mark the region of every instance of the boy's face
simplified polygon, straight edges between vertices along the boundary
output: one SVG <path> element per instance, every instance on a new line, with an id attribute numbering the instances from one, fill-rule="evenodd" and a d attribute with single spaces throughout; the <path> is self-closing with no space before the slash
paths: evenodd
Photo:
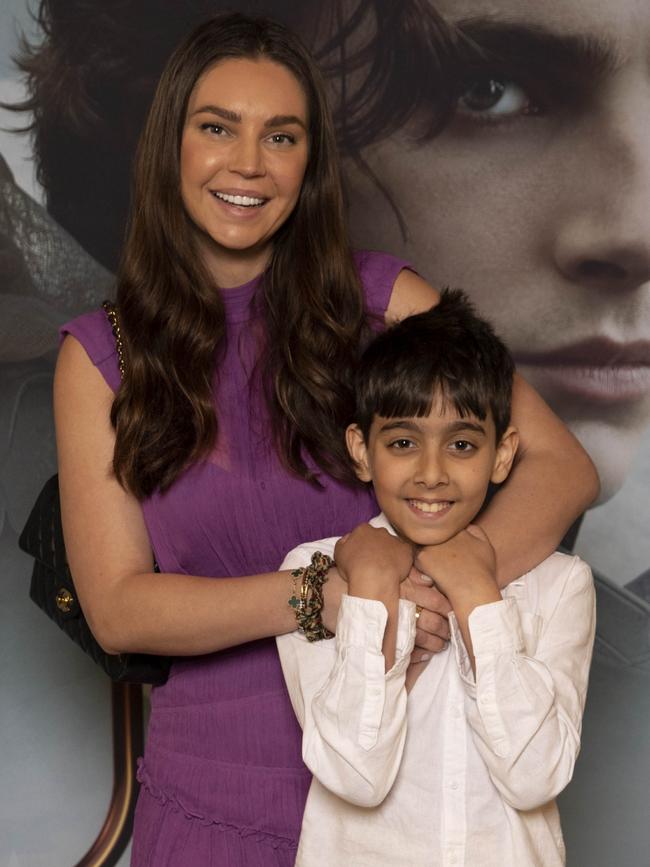
<path id="1" fill-rule="evenodd" d="M 361 480 L 372 482 L 379 506 L 399 535 L 406 540 L 420 546 L 439 544 L 447 540 L 471 523 L 483 504 L 489 482 L 501 483 L 508 475 L 517 446 L 518 436 L 515 428 L 509 428 L 497 445 L 494 424 L 490 413 L 484 421 L 473 416 L 461 417 L 452 404 L 434 401 L 431 412 L 425 417 L 387 418 L 375 416 L 366 443 L 358 426 L 351 424 L 346 433 L 348 450 L 357 467 L 357 474 Z"/>

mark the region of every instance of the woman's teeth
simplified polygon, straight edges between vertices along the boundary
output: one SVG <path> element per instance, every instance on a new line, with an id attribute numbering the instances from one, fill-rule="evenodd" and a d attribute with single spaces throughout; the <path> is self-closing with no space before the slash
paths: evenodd
<path id="1" fill-rule="evenodd" d="M 213 195 L 218 198 L 230 204 L 245 207 L 251 207 L 263 205 L 266 199 L 240 195 L 231 195 L 219 192 L 214 192 Z"/>

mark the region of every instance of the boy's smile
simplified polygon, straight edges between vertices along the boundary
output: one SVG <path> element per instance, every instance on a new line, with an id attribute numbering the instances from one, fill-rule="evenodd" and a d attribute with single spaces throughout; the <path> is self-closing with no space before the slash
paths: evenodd
<path id="1" fill-rule="evenodd" d="M 427 417 L 389 418 L 374 416 L 366 444 L 359 428 L 352 424 L 347 431 L 348 449 L 357 466 L 359 478 L 373 483 L 378 504 L 399 535 L 406 540 L 420 546 L 443 543 L 471 523 L 483 504 L 489 482 L 502 482 L 508 474 L 517 446 L 517 433 L 510 427 L 497 445 L 494 423 L 490 414 L 483 421 L 474 416 L 461 417 L 452 404 L 435 401 Z"/>

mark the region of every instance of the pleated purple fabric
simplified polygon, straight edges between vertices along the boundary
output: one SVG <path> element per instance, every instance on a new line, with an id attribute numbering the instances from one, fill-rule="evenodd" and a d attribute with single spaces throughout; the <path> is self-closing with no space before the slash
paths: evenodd
<path id="1" fill-rule="evenodd" d="M 301 759 L 301 735 L 284 684 L 274 640 L 260 640 L 207 656 L 176 660 L 166 685 L 153 689 L 151 714 L 144 758 L 139 762 L 140 789 L 131 861 L 134 867 L 285 867 L 293 865 L 310 776 Z M 142 504 L 153 550 L 162 571 L 207 576 L 235 576 L 276 570 L 288 550 L 307 540 L 342 534 L 377 512 L 369 493 L 350 490 L 325 476 L 320 490 L 287 474 L 271 446 L 269 418 L 253 372 L 259 347 L 260 330 L 254 301 L 260 278 L 224 292 L 227 318 L 227 348 L 214 389 L 220 428 L 219 443 L 208 459 L 187 471 L 165 495 L 155 495 Z M 113 338 L 103 310 L 84 315 L 63 327 L 61 333 L 76 336 L 113 391 L 120 385 Z M 407 263 L 383 254 L 366 252 L 355 254 L 369 310 L 383 317 L 396 276 Z"/>

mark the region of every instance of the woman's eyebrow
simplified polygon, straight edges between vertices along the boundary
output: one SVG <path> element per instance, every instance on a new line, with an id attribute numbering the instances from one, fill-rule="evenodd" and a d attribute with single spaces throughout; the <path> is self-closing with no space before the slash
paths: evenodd
<path id="1" fill-rule="evenodd" d="M 452 22 L 460 37 L 460 51 L 462 56 L 479 49 L 473 60 L 480 61 L 486 51 L 488 60 L 524 63 L 529 66 L 557 71 L 558 67 L 581 76 L 607 73 L 616 69 L 626 60 L 621 52 L 610 42 L 588 33 L 565 32 L 553 29 L 543 24 L 505 20 L 501 21 L 486 17 L 470 17 Z"/>
<path id="2" fill-rule="evenodd" d="M 276 115 L 264 121 L 264 126 L 267 127 L 282 126 L 294 124 L 299 126 L 304 129 L 306 129 L 304 120 L 295 115 Z"/>
<path id="3" fill-rule="evenodd" d="M 235 112 L 212 104 L 204 105 L 196 109 L 191 114 L 195 115 L 203 113 L 213 114 L 226 120 L 236 123 L 241 123 L 241 115 Z"/>
<path id="4" fill-rule="evenodd" d="M 242 123 L 242 115 L 231 110 L 211 104 L 207 104 L 196 109 L 191 113 L 194 115 L 205 113 L 214 115 L 234 123 Z M 269 128 L 272 127 L 294 124 L 306 129 L 305 121 L 296 115 L 283 115 L 277 114 L 264 121 L 264 126 Z"/>

